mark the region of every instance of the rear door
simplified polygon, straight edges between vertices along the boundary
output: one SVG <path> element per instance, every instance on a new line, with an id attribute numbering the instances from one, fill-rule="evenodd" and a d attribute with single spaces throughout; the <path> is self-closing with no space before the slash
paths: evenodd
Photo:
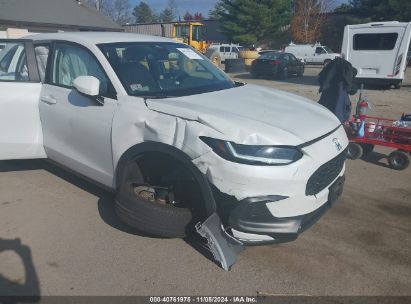
<path id="1" fill-rule="evenodd" d="M 43 145 L 43 140 L 42 129 L 39 114 L 39 97 L 42 86 L 39 75 L 32 40 L 1 39 L 0 43 L 3 47 L 0 51 L 0 160 L 13 159 L 19 159 L 42 158 L 46 157 Z"/>

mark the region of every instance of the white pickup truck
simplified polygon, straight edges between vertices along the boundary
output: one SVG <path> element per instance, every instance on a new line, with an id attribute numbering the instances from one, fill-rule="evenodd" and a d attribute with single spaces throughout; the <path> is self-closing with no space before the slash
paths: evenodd
<path id="1" fill-rule="evenodd" d="M 244 244 L 259 244 L 281 242 L 292 240 L 319 218 L 328 207 L 341 195 L 344 179 L 347 137 L 337 118 L 323 107 L 301 97 L 277 90 L 235 82 L 203 56 L 188 46 L 170 39 L 132 34 L 83 32 L 40 34 L 21 40 L 0 40 L 6 46 L 0 53 L 0 160 L 46 158 L 116 193 L 115 208 L 118 215 L 125 223 L 147 233 L 164 237 L 182 237 L 194 229 L 197 222 L 206 223 L 211 216 L 218 216 L 232 239 Z"/>

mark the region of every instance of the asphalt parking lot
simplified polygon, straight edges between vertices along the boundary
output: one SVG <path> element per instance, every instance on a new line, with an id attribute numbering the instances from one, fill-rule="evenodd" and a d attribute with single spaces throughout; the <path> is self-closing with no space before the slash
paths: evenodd
<path id="1" fill-rule="evenodd" d="M 208 259 L 189 242 L 183 240 L 147 238 L 133 233 L 115 217 L 112 205 L 112 195 L 44 161 L 34 160 L 0 161 L 0 294 L 89 295 L 254 295 L 258 293 L 277 295 L 411 295 L 411 167 L 404 171 L 395 171 L 387 167 L 385 157 L 387 150 L 376 149 L 367 160 L 347 161 L 346 184 L 342 199 L 313 227 L 292 243 L 248 248 L 242 253 L 230 272 L 225 272 Z M 400 90 L 368 90 L 364 92 L 374 104 L 373 114 L 398 119 L 403 111 L 411 114 L 411 70 L 407 70 L 407 78 Z M 235 79 L 286 90 L 315 100 L 319 99 L 316 77 L 320 69 L 311 67 L 306 70 L 305 76 L 284 81 L 252 79 L 246 74 L 232 75 Z"/>

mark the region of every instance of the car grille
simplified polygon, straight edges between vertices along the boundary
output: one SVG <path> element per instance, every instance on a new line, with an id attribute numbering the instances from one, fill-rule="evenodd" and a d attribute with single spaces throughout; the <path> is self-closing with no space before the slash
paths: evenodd
<path id="1" fill-rule="evenodd" d="M 329 185 L 333 180 L 337 178 L 343 167 L 346 159 L 347 154 L 347 150 L 344 150 L 343 152 L 333 159 L 321 166 L 309 179 L 307 183 L 306 190 L 306 194 L 307 196 L 311 195 L 315 195 L 321 191 Z"/>

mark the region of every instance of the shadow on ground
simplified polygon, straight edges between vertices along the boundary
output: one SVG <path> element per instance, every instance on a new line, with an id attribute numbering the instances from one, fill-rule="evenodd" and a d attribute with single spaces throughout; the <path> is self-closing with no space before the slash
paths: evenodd
<path id="1" fill-rule="evenodd" d="M 13 252 L 19 256 L 23 264 L 25 273 L 24 282 L 20 282 L 20 280 L 12 280 L 2 275 L 0 268 L 0 303 L 8 304 L 21 303 L 32 303 L 39 302 L 40 298 L 40 286 L 37 274 L 33 262 L 30 248 L 22 243 L 20 239 L 6 239 L 0 238 L 0 253 L 7 251 Z"/>
<path id="2" fill-rule="evenodd" d="M 377 152 L 373 151 L 371 152 L 362 158 L 354 161 L 361 161 L 361 160 L 378 166 L 391 169 L 393 170 L 387 163 L 387 155 Z"/>

